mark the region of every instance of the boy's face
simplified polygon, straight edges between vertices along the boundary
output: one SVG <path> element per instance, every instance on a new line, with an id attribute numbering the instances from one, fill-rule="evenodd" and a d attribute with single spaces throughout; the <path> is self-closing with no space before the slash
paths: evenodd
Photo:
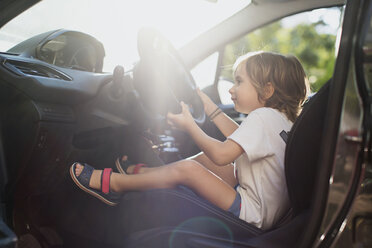
<path id="1" fill-rule="evenodd" d="M 264 107 L 265 103 L 264 101 L 260 101 L 256 90 L 252 84 L 249 78 L 245 69 L 245 63 L 241 63 L 237 68 L 235 72 L 235 82 L 233 87 L 229 91 L 230 94 L 235 106 L 234 107 L 236 111 L 247 114 L 260 107 Z"/>

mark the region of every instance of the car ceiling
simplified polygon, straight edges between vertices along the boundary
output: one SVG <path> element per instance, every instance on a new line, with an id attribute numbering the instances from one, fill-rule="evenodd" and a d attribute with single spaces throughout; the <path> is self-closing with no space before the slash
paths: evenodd
<path id="1" fill-rule="evenodd" d="M 19 14 L 33 5 L 37 3 L 42 0 L 0 0 L 0 27 L 4 26 L 7 22 Z M 249 6 L 251 9 L 251 6 L 267 6 L 267 4 L 272 4 L 270 5 L 276 6 L 279 4 L 285 8 L 289 7 L 288 8 L 292 9 L 292 5 L 301 6 L 308 5 L 315 6 L 312 8 L 316 8 L 324 6 L 328 6 L 338 4 L 344 4 L 347 0 L 251 0 L 251 4 Z M 274 8 L 271 14 L 270 11 L 266 12 L 265 16 L 271 16 L 275 13 L 282 13 L 278 9 Z"/>

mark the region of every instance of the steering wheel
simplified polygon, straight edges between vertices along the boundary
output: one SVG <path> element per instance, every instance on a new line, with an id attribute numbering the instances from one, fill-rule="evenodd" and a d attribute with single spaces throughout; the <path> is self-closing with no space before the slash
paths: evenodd
<path id="1" fill-rule="evenodd" d="M 154 29 L 150 28 L 142 28 L 138 34 L 138 49 L 140 60 L 135 66 L 133 73 L 134 86 L 138 92 L 145 108 L 151 113 L 165 119 L 167 112 L 177 113 L 181 112 L 180 102 L 183 101 L 188 105 L 195 122 L 201 125 L 206 121 L 203 103 L 196 91 L 196 85 L 194 79 L 189 71 L 184 64 L 177 51 L 165 37 L 161 33 Z"/>

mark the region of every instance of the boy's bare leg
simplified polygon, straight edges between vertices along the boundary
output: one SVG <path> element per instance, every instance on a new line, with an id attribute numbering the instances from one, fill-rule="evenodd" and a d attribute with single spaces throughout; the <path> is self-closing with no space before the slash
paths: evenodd
<path id="1" fill-rule="evenodd" d="M 234 168 L 233 164 L 229 164 L 225 166 L 221 166 L 217 165 L 211 160 L 202 152 L 192 157 L 188 158 L 196 161 L 203 165 L 206 168 L 221 178 L 232 187 L 235 187 L 238 183 L 235 177 L 234 172 Z"/>
<path id="2" fill-rule="evenodd" d="M 215 174 L 227 183 L 232 187 L 236 187 L 237 181 L 234 175 L 234 167 L 231 163 L 225 166 L 219 166 L 217 165 L 212 161 L 202 152 L 192 157 L 187 158 L 187 160 L 194 160 L 196 161 Z M 156 170 L 163 166 L 158 166 L 160 167 L 141 167 L 138 172 L 139 173 L 145 173 L 154 170 Z M 134 164 L 133 166 L 129 166 L 127 172 L 128 174 L 132 174 L 134 169 Z M 123 156 L 122 159 L 125 160 L 127 159 L 127 156 Z"/>
<path id="3" fill-rule="evenodd" d="M 178 185 L 185 185 L 201 196 L 222 209 L 227 210 L 232 204 L 236 196 L 236 191 L 228 184 L 212 173 L 199 163 L 193 160 L 183 160 L 167 165 L 161 166 L 154 170 L 151 170 L 145 173 L 132 175 L 112 173 L 111 177 L 110 186 L 112 191 L 119 192 L 160 188 L 173 188 Z M 98 170 L 95 170 L 92 175 L 90 182 L 90 187 L 97 189 L 100 189 L 100 179 L 102 171 Z M 78 164 L 75 171 L 77 176 L 81 173 L 83 166 Z"/>

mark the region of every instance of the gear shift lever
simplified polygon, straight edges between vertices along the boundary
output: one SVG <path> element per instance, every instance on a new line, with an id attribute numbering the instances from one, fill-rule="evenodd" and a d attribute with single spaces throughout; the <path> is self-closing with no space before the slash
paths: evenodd
<path id="1" fill-rule="evenodd" d="M 124 77 L 124 67 L 119 65 L 117 66 L 116 66 L 113 73 L 113 77 L 111 89 L 111 95 L 114 97 L 112 98 L 118 99 L 122 97 L 123 95 L 123 85 L 122 85 Z"/>

